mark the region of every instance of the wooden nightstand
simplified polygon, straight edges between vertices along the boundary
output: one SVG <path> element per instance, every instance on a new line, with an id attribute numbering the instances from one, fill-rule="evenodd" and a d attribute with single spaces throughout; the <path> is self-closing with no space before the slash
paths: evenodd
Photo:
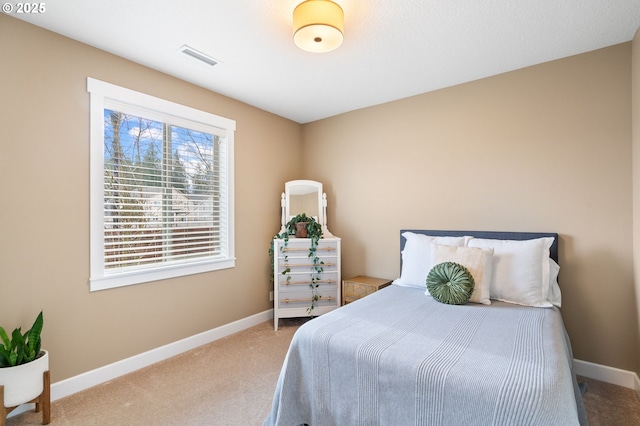
<path id="1" fill-rule="evenodd" d="M 342 305 L 349 303 L 368 295 L 385 287 L 391 284 L 392 280 L 362 276 L 356 276 L 342 281 Z"/>

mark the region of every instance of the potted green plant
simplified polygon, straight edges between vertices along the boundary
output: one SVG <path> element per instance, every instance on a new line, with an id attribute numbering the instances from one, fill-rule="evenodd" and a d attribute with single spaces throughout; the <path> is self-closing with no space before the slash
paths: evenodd
<path id="1" fill-rule="evenodd" d="M 310 286 L 312 290 L 311 306 L 306 311 L 311 315 L 316 303 L 321 297 L 317 291 L 319 284 L 320 277 L 323 272 L 323 263 L 317 255 L 317 249 L 318 243 L 323 234 L 321 225 L 311 216 L 307 216 L 306 213 L 301 213 L 290 219 L 285 226 L 285 231 L 274 236 L 272 240 L 269 252 L 271 260 L 271 282 L 274 282 L 273 272 L 274 260 L 274 245 L 273 240 L 278 239 L 283 239 L 284 243 L 281 247 L 282 252 L 286 250 L 290 236 L 294 235 L 299 238 L 310 238 L 310 244 L 308 257 L 312 259 L 312 274 Z M 290 268 L 286 268 L 281 273 L 286 275 L 290 272 Z M 300 226 L 304 228 L 303 237 L 299 230 Z M 290 279 L 289 275 L 286 279 Z"/>
<path id="2" fill-rule="evenodd" d="M 43 314 L 41 310 L 30 329 L 23 333 L 20 328 L 15 328 L 9 337 L 4 327 L 0 327 L 0 385 L 4 393 L 3 401 L 4 407 L 12 409 L 25 403 L 32 402 L 40 396 L 45 388 L 44 375 L 49 369 L 49 359 L 47 350 L 41 349 L 41 333 L 43 326 Z M 48 401 L 45 401 L 45 411 L 48 411 Z"/>
<path id="3" fill-rule="evenodd" d="M 312 217 L 308 217 L 304 212 L 293 217 L 286 225 L 287 234 L 294 235 L 298 238 L 314 238 L 316 235 L 319 239 L 322 234 L 321 228 L 317 221 Z"/>

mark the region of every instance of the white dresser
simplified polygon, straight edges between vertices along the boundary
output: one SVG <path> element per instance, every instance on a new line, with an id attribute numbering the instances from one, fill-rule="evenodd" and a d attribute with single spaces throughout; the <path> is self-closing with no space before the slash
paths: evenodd
<path id="1" fill-rule="evenodd" d="M 277 331 L 279 318 L 283 318 L 317 316 L 328 312 L 341 306 L 340 238 L 333 236 L 319 240 L 315 256 L 309 256 L 311 244 L 311 238 L 289 238 L 288 244 L 282 239 L 274 239 L 274 327 Z"/>

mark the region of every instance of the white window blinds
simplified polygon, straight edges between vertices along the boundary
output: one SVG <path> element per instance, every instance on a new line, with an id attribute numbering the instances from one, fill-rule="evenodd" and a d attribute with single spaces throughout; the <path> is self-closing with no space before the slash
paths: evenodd
<path id="1" fill-rule="evenodd" d="M 92 289 L 99 289 L 212 270 L 233 266 L 231 170 L 232 136 L 227 128 L 204 122 L 201 115 L 189 120 L 189 110 L 164 110 L 155 105 L 145 108 L 138 100 L 103 97 L 101 111 L 101 189 L 92 184 L 92 189 L 102 193 L 100 213 L 92 205 L 92 214 L 100 215 L 100 220 L 92 220 L 92 236 L 99 240 L 92 248 L 101 251 L 100 266 L 92 254 Z M 93 138 L 97 133 L 92 128 L 92 157 L 98 153 Z M 97 172 L 92 169 L 92 178 L 97 178 Z M 100 236 L 94 227 L 100 226 Z"/>

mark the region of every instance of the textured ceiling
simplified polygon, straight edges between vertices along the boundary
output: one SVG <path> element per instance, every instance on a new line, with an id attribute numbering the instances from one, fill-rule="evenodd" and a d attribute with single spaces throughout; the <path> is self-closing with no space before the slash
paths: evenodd
<path id="1" fill-rule="evenodd" d="M 346 112 L 629 41 L 640 26 L 640 0 L 335 0 L 343 7 L 345 15 L 345 41 L 337 50 L 322 54 L 306 53 L 292 43 L 292 11 L 301 0 L 48 0 L 44 14 L 10 14 L 18 18 L 300 123 L 309 122 Z M 212 68 L 177 51 L 184 43 L 222 62 Z"/>

